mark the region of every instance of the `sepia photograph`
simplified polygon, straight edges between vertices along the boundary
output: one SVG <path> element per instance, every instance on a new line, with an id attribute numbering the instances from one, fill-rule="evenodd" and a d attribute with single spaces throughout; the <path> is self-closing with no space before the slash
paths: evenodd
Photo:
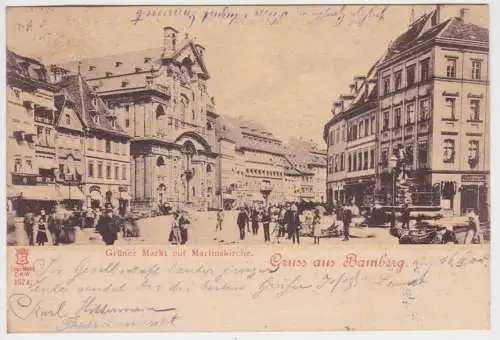
<path id="1" fill-rule="evenodd" d="M 490 163 L 489 6 L 475 4 L 331 5 L 233 6 L 100 6 L 6 7 L 5 97 L 6 149 L 6 240 L 14 277 L 9 290 L 10 295 L 8 327 L 15 332 L 61 331 L 164 330 L 180 322 L 180 330 L 326 330 L 415 329 L 462 328 L 489 328 Z M 346 291 L 365 282 L 399 289 L 400 284 L 379 273 L 387 269 L 393 275 L 408 274 L 404 287 L 426 283 L 428 271 L 419 271 L 426 261 L 411 259 L 412 255 L 435 259 L 442 280 L 429 281 L 428 292 L 439 295 L 445 285 L 456 288 L 442 295 L 442 299 L 470 294 L 473 278 L 479 279 L 476 289 L 485 288 L 470 307 L 478 311 L 474 317 L 454 317 L 454 304 L 441 317 L 418 319 L 415 314 L 438 313 L 438 307 L 424 307 L 391 321 L 387 314 L 353 326 L 354 306 L 331 327 L 323 316 L 291 325 L 287 311 L 273 325 L 258 318 L 215 323 L 183 324 L 178 306 L 138 307 L 142 314 L 153 309 L 173 317 L 130 327 L 129 321 L 96 322 L 98 314 L 117 315 L 118 308 L 96 303 L 96 287 L 77 288 L 75 281 L 96 282 L 114 273 L 107 290 L 122 294 L 135 278 L 118 285 L 115 278 L 126 262 L 92 268 L 93 264 L 112 258 L 151 265 L 139 287 L 152 289 L 151 276 L 191 274 L 208 295 L 204 312 L 222 305 L 209 303 L 225 290 L 224 306 L 230 304 L 232 294 L 255 300 L 274 289 L 291 295 L 305 289 L 298 302 L 327 284 L 344 285 Z M 271 269 L 253 269 L 251 276 L 223 283 L 209 266 L 213 256 L 241 266 L 238 258 L 254 256 Z M 90 314 L 93 326 L 60 316 L 69 314 L 66 301 L 50 309 L 35 304 L 36 297 L 58 292 L 84 303 L 74 315 Z M 311 270 L 286 279 L 286 290 L 270 273 L 311 265 L 315 267 L 339 266 L 358 271 L 333 281 Z M 49 272 L 57 275 L 77 266 L 63 291 L 60 285 L 43 286 Z M 164 271 L 164 260 L 188 254 L 189 259 Z M 396 308 L 405 308 L 414 295 L 400 290 Z M 264 271 L 268 276 L 248 294 L 246 285 Z M 180 281 L 168 294 L 193 291 Z M 338 257 L 313 260 L 300 257 L 329 253 Z M 380 288 L 366 288 L 356 301 Z M 243 272 L 227 268 L 223 275 L 239 275 Z M 178 269 L 197 260 L 197 269 Z M 319 302 L 318 312 L 334 308 Z M 202 275 L 215 275 L 213 281 L 197 279 Z M 44 258 L 42 264 L 30 258 L 36 254 Z M 144 300 L 157 301 L 151 290 Z M 131 301 L 140 301 L 140 293 L 132 293 Z M 298 309 L 287 304 L 269 308 Z M 322 282 L 306 284 L 305 277 Z M 99 254 L 89 260 L 84 254 Z"/>

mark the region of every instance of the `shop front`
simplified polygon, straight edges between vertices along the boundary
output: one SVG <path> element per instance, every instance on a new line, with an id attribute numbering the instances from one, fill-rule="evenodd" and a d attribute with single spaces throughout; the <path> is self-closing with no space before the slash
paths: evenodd
<path id="1" fill-rule="evenodd" d="M 130 202 L 131 198 L 128 192 L 126 187 L 119 187 L 118 212 L 122 215 L 127 214 L 125 213 L 129 212 L 130 206 Z"/>
<path id="2" fill-rule="evenodd" d="M 367 176 L 363 177 L 359 177 L 351 179 L 346 179 L 344 186 L 344 191 L 346 202 L 349 202 L 360 207 L 366 206 L 370 206 L 374 204 L 375 180 L 375 176 Z"/>
<path id="3" fill-rule="evenodd" d="M 479 215 L 480 221 L 488 221 L 490 212 L 489 201 L 489 196 L 488 175 L 484 174 L 479 175 L 461 175 L 460 200 L 460 211 L 461 215 L 465 215 L 470 210 L 476 211 Z"/>

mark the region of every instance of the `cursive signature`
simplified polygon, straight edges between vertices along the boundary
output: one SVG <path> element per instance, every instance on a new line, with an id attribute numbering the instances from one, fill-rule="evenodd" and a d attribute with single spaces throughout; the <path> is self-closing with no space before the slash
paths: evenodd
<path id="1" fill-rule="evenodd" d="M 68 301 L 64 300 L 54 304 L 44 300 L 34 301 L 31 296 L 24 294 L 11 294 L 8 299 L 8 308 L 13 315 L 21 320 L 25 320 L 31 317 L 39 319 L 50 318 L 65 318 L 67 314 Z"/>

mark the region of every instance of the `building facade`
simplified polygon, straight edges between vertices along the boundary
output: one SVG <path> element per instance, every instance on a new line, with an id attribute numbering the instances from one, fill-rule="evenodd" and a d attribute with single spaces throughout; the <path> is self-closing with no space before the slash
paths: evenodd
<path id="1" fill-rule="evenodd" d="M 59 166 L 61 179 L 68 178 L 81 178 L 81 186 L 85 205 L 93 208 L 104 207 L 105 203 L 110 203 L 122 213 L 130 210 L 131 191 L 130 172 L 130 137 L 118 123 L 116 115 L 108 109 L 103 101 L 90 87 L 81 75 L 71 75 L 65 77 L 58 83 L 61 89 L 56 101 L 59 113 L 59 126 L 58 136 L 61 162 Z M 71 195 L 75 195 L 72 188 L 67 188 Z M 83 130 L 83 135 L 79 132 Z"/>
<path id="2" fill-rule="evenodd" d="M 55 180 L 55 170 L 57 169 L 54 124 L 54 95 L 57 90 L 56 86 L 49 83 L 45 66 L 39 61 L 33 58 L 19 55 L 7 49 L 7 58 L 6 62 L 7 78 L 6 94 L 7 100 L 7 158 L 7 191 L 8 205 L 19 213 L 52 207 L 59 199 L 59 193 Z"/>
<path id="3" fill-rule="evenodd" d="M 133 204 L 138 207 L 153 207 L 167 202 L 206 208 L 217 203 L 215 192 L 216 178 L 215 172 L 217 156 L 215 152 L 215 103 L 208 93 L 207 82 L 210 77 L 204 62 L 205 49 L 187 35 L 182 40 L 177 30 L 171 27 L 164 27 L 164 42 L 162 48 L 84 60 L 63 66 L 74 74 L 79 72 L 84 75 L 93 91 L 103 99 L 107 107 L 116 117 L 117 122 L 131 137 L 131 179 Z"/>
<path id="4" fill-rule="evenodd" d="M 489 214 L 487 205 L 479 202 L 489 202 L 489 91 L 488 68 L 489 30 L 467 22 L 467 10 L 461 10 L 459 16 L 441 21 L 439 5 L 436 10 L 424 15 L 412 23 L 409 28 L 392 42 L 384 55 L 372 68 L 359 87 L 355 84 L 350 86 L 356 90 L 354 100 L 345 102 L 352 97 L 343 97 L 335 103 L 334 117 L 325 125 L 324 138 L 327 142 L 329 166 L 327 183 L 329 201 L 334 199 L 332 191 L 344 180 L 343 186 L 348 196 L 363 204 L 374 202 L 386 204 L 440 205 L 444 211 L 454 215 L 464 214 L 468 209 L 476 209 L 484 220 Z M 344 145 L 336 146 L 336 132 L 344 120 L 347 126 L 347 140 Z M 346 153 L 346 175 L 335 171 L 335 155 Z M 388 165 L 392 155 L 397 161 L 397 176 L 394 184 L 392 169 Z M 362 184 L 365 190 L 373 193 L 373 200 L 356 188 L 356 183 Z M 393 192 L 393 185 L 399 190 Z"/>
<path id="5" fill-rule="evenodd" d="M 412 185 L 418 189 L 412 200 L 430 201 L 455 215 L 463 214 L 470 208 L 477 209 L 483 217 L 489 215 L 478 202 L 488 202 L 489 164 L 489 91 L 488 68 L 489 30 L 467 22 L 466 9 L 460 11 L 460 16 L 441 21 L 439 9 L 421 17 L 389 46 L 388 54 L 380 66 L 379 86 L 380 124 L 379 148 L 381 161 L 385 170 L 389 155 L 396 155 Z"/>

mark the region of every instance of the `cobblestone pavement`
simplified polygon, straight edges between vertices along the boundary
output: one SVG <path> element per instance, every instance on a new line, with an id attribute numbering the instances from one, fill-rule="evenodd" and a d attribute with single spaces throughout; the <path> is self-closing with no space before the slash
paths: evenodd
<path id="1" fill-rule="evenodd" d="M 191 221 L 188 244 L 195 245 L 233 244 L 256 245 L 264 245 L 264 237 L 262 227 L 259 230 L 258 235 L 253 235 L 247 232 L 245 240 L 239 241 L 239 230 L 236 224 L 237 211 L 226 211 L 222 231 L 215 232 L 216 218 L 216 212 L 191 212 Z M 116 245 L 169 245 L 168 238 L 170 232 L 172 216 L 159 216 L 152 218 L 138 220 L 141 236 L 136 238 L 123 238 L 120 232 Z M 397 239 L 391 236 L 387 229 L 371 228 L 363 228 L 351 227 L 351 238 L 348 244 L 397 244 Z M 77 244 L 103 244 L 100 235 L 96 234 L 92 229 L 81 230 Z M 338 244 L 343 243 L 340 238 L 322 238 L 319 244 Z M 313 238 L 309 237 L 301 237 L 301 244 L 313 244 Z M 291 244 L 293 242 L 282 237 L 279 244 Z M 325 215 L 324 220 L 324 224 L 331 224 L 331 217 Z M 271 237 L 272 243 L 277 243 L 275 238 Z M 271 225 L 271 232 L 273 228 Z"/>

